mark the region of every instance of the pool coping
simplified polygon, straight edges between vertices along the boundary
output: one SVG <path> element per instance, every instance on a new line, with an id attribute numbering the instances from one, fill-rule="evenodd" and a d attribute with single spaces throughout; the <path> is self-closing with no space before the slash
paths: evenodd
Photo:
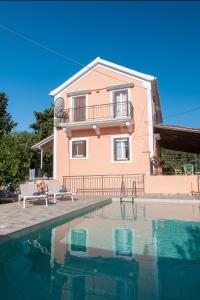
<path id="1" fill-rule="evenodd" d="M 161 203 L 182 204 L 200 204 L 200 200 L 194 199 L 187 199 L 189 200 L 183 199 L 164 199 L 160 198 L 156 199 L 146 198 L 136 198 L 135 197 L 134 202 L 139 203 L 143 202 L 150 203 L 158 203 L 163 204 Z M 127 199 L 123 201 L 125 202 L 130 202 L 133 200 L 130 198 L 125 198 Z M 112 198 L 113 201 L 119 201 L 120 198 Z"/>
<path id="2" fill-rule="evenodd" d="M 34 231 L 38 230 L 46 226 L 48 226 L 53 225 L 56 221 L 56 223 L 72 220 L 77 217 L 79 217 L 83 215 L 112 203 L 112 198 L 108 198 L 108 199 L 101 200 L 101 201 L 90 204 L 83 207 L 78 208 L 72 211 L 67 212 L 59 216 L 53 217 L 47 220 L 42 221 L 36 224 L 30 225 L 30 226 L 19 229 L 1 236 L 0 237 L 0 244 L 8 241 L 11 240 L 17 239 L 17 238 L 30 233 Z"/>

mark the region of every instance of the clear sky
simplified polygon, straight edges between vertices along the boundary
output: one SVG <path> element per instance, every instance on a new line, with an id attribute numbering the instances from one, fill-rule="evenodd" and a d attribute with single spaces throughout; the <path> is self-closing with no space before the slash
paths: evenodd
<path id="1" fill-rule="evenodd" d="M 175 124 L 194 127 L 200 127 L 200 109 L 187 114 L 169 118 L 168 116 L 200 106 L 200 2 L 157 2 L 133 2 L 129 1 L 93 2 L 61 2 L 57 1 L 33 2 L 6 2 L 0 2 L 0 23 L 68 56 L 86 64 L 98 56 L 102 58 L 147 74 L 156 76 L 158 80 L 160 96 L 165 123 Z M 0 89 L 9 95 L 9 110 L 13 116 L 14 120 L 18 122 L 17 130 L 27 130 L 30 123 L 34 121 L 33 110 L 40 111 L 48 107 L 52 100 L 48 93 L 79 70 L 80 66 L 52 54 L 0 28 Z"/>

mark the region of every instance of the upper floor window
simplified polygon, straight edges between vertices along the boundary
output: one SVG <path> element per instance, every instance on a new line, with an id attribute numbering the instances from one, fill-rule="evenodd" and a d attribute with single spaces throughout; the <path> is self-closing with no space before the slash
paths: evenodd
<path id="1" fill-rule="evenodd" d="M 130 160 L 130 152 L 129 137 L 125 137 L 123 138 L 114 138 L 113 141 L 114 157 L 114 161 L 123 161 Z"/>
<path id="2" fill-rule="evenodd" d="M 86 140 L 78 140 L 76 141 L 72 141 L 72 158 L 86 158 Z"/>
<path id="3" fill-rule="evenodd" d="M 124 90 L 119 90 L 113 91 L 113 95 L 114 111 L 114 117 L 123 116 L 127 116 L 129 112 L 128 111 L 128 90 L 126 89 Z"/>

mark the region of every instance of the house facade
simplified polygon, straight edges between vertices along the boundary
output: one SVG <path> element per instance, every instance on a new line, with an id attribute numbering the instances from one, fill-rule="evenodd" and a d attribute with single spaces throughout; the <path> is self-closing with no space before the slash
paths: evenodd
<path id="1" fill-rule="evenodd" d="M 100 58 L 96 59 L 49 94 L 54 98 L 55 109 L 54 124 L 54 143 L 53 150 L 54 154 L 53 171 L 53 176 L 61 181 L 63 180 L 63 176 L 76 176 L 99 175 L 141 174 L 150 175 L 153 171 L 150 164 L 150 159 L 155 156 L 159 150 L 153 128 L 154 124 L 162 123 L 162 116 L 156 78 L 152 76 L 140 73 L 113 63 L 104 60 Z"/>

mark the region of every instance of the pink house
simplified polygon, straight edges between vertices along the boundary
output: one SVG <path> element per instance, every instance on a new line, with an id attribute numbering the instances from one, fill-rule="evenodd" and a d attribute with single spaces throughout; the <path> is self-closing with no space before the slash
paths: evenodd
<path id="1" fill-rule="evenodd" d="M 154 193 L 189 193 L 197 188 L 197 179 L 195 175 L 188 176 L 183 180 L 184 176 L 153 176 L 157 174 L 156 165 L 151 163 L 154 157 L 159 157 L 159 146 L 169 141 L 169 137 L 175 137 L 168 145 L 168 149 L 179 148 L 185 144 L 185 136 L 186 128 L 179 128 L 162 125 L 162 115 L 158 90 L 157 79 L 153 76 L 138 72 L 102 59 L 98 57 L 50 93 L 54 97 L 55 109 L 53 142 L 53 176 L 58 179 L 75 192 L 84 192 L 89 194 L 94 192 L 106 191 L 114 193 L 120 187 L 122 175 L 126 183 L 126 187 L 130 188 L 133 177 L 136 182 L 137 187 L 142 191 Z M 176 137 L 180 134 L 178 144 Z M 200 129 L 197 138 L 199 142 Z"/>

